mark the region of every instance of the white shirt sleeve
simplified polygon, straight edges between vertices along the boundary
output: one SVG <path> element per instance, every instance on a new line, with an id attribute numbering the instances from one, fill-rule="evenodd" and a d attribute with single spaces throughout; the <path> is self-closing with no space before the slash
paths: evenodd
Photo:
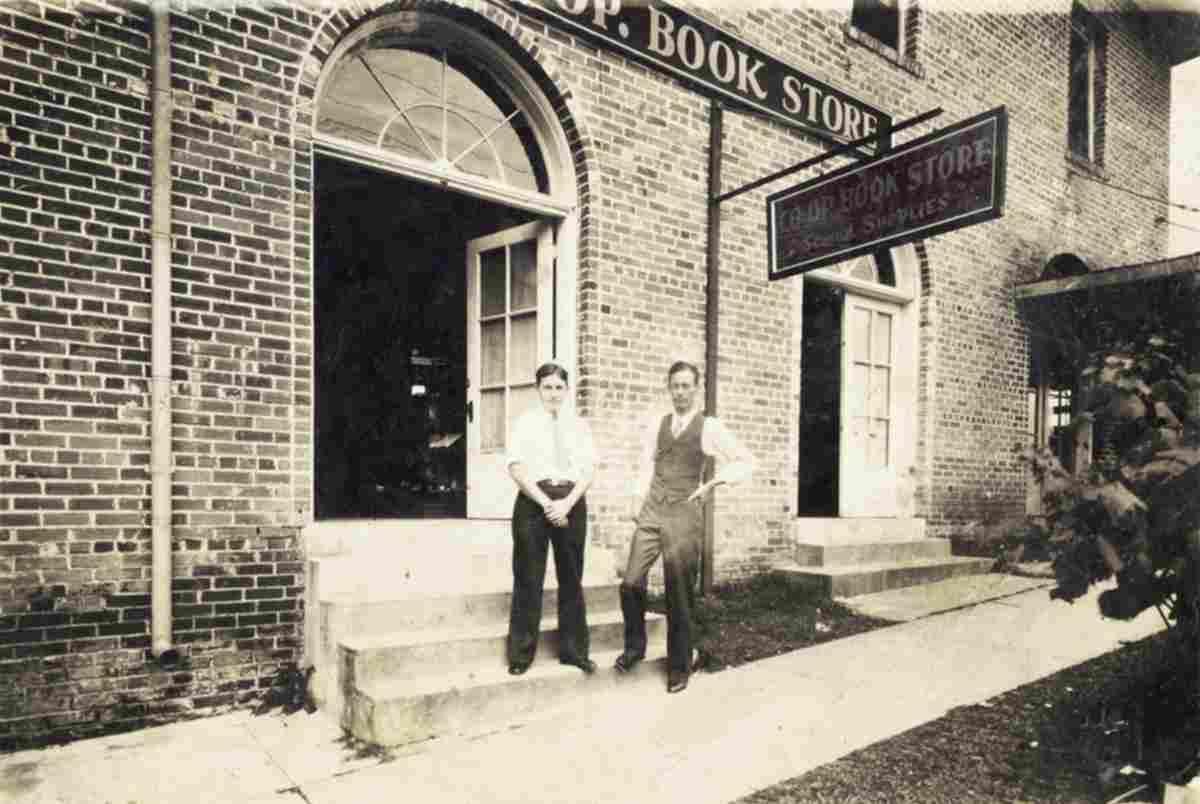
<path id="1" fill-rule="evenodd" d="M 705 455 L 716 458 L 717 464 L 713 477 L 714 481 L 730 484 L 746 481 L 752 476 L 754 468 L 754 460 L 752 455 L 720 420 L 714 417 L 705 417 L 701 435 L 701 447 Z"/>
<path id="2" fill-rule="evenodd" d="M 514 425 L 511 435 L 511 442 L 506 452 L 506 467 L 510 466 L 515 463 L 521 463 L 529 470 L 531 460 L 536 454 L 536 442 L 534 438 L 536 424 L 535 417 L 530 414 L 535 411 L 529 411 L 520 416 Z"/>

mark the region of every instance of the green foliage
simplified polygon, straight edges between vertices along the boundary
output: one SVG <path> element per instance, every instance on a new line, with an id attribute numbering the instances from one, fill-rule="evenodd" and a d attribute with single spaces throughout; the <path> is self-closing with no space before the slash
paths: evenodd
<path id="1" fill-rule="evenodd" d="M 1048 542 L 1056 552 L 1054 567 L 1058 584 L 1052 595 L 1070 601 L 1082 596 L 1093 583 L 1117 576 L 1117 588 L 1103 592 L 1098 603 L 1104 616 L 1127 619 L 1156 604 L 1172 622 L 1196 623 L 1197 587 L 1200 565 L 1200 426 L 1194 400 L 1200 389 L 1200 375 L 1189 373 L 1189 361 L 1196 362 L 1194 291 L 1177 302 L 1100 329 L 1078 367 L 1083 383 L 1073 427 L 1091 427 L 1097 454 L 1085 476 L 1071 476 L 1047 449 L 1029 453 L 1026 457 L 1043 486 Z"/>

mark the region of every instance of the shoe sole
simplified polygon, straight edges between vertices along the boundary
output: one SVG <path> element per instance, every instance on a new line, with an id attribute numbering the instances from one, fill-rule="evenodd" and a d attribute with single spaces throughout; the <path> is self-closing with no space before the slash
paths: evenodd
<path id="1" fill-rule="evenodd" d="M 625 662 L 618 660 L 614 665 L 615 670 L 620 673 L 627 673 L 632 671 L 645 657 L 640 657 L 636 659 L 628 662 Z"/>

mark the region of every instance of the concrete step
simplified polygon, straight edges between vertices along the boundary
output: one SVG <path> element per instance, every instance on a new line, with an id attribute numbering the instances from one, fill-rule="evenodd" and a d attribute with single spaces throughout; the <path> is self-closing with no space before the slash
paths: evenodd
<path id="1" fill-rule="evenodd" d="M 446 594 L 433 597 L 383 599 L 380 592 L 368 600 L 322 601 L 313 606 L 306 624 L 306 657 L 316 670 L 315 695 L 320 705 L 337 717 L 345 702 L 339 677 L 342 672 L 338 647 L 340 643 L 353 637 L 370 637 L 398 632 L 444 629 L 470 629 L 480 627 L 498 626 L 506 631 L 511 605 L 511 578 L 507 590 L 469 594 Z M 619 584 L 610 583 L 603 585 L 584 585 L 584 594 L 589 620 L 610 612 L 620 613 Z M 553 617 L 557 609 L 557 588 L 545 588 L 543 596 L 543 614 Z"/>
<path id="2" fill-rule="evenodd" d="M 791 561 L 776 565 L 775 569 L 816 587 L 832 597 L 843 598 L 930 583 L 952 577 L 988 573 L 995 562 L 990 558 L 946 557 L 937 559 L 819 567 L 803 566 Z"/>
<path id="3" fill-rule="evenodd" d="M 951 545 L 948 539 L 933 538 L 905 541 L 895 541 L 860 544 L 827 545 L 802 542 L 796 545 L 794 556 L 797 563 L 803 566 L 837 566 L 859 564 L 885 564 L 921 560 L 938 559 L 951 556 Z"/>
<path id="4" fill-rule="evenodd" d="M 502 665 L 506 663 L 507 625 L 506 621 L 469 628 L 437 628 L 344 638 L 339 645 L 341 684 L 343 689 L 386 679 L 398 680 L 449 674 L 465 668 Z M 623 617 L 619 611 L 589 612 L 588 619 L 591 653 L 601 653 L 621 649 L 624 643 Z M 543 616 L 535 662 L 556 663 L 559 653 L 559 634 L 557 618 Z M 652 641 L 664 641 L 666 632 L 665 617 L 661 614 L 647 613 L 647 636 Z"/>
<path id="5" fill-rule="evenodd" d="M 308 587 L 320 601 L 363 602 L 505 591 L 512 585 L 512 542 L 506 530 L 502 543 L 477 538 L 446 542 L 433 539 L 436 532 L 419 539 L 415 537 L 368 546 L 360 544 L 354 553 L 315 557 L 308 562 Z M 603 585 L 617 582 L 616 560 L 612 550 L 589 544 L 585 552 L 584 585 Z M 548 556 L 545 581 L 546 588 L 557 587 L 557 579 L 552 556 Z"/>
<path id="6" fill-rule="evenodd" d="M 409 630 L 440 628 L 463 628 L 508 622 L 512 599 L 510 578 L 508 589 L 504 591 L 364 602 L 348 601 L 322 601 L 321 616 L 329 629 L 342 636 L 363 636 Z M 610 583 L 596 586 L 584 585 L 585 604 L 589 614 L 620 610 L 619 585 Z M 557 609 L 558 594 L 556 588 L 545 588 L 543 595 L 543 614 L 554 614 Z"/>
<path id="7" fill-rule="evenodd" d="M 630 673 L 619 674 L 612 666 L 620 651 L 593 653 L 591 658 L 598 663 L 598 671 L 589 677 L 576 668 L 553 661 L 536 662 L 523 676 L 510 676 L 502 663 L 462 673 L 402 681 L 392 680 L 371 682 L 355 689 L 342 715 L 342 724 L 354 737 L 376 745 L 395 746 L 441 736 L 478 734 L 532 720 L 562 706 L 579 703 L 585 696 L 589 703 L 608 695 L 625 694 L 640 688 L 666 687 L 665 646 L 653 644 L 647 658 Z"/>

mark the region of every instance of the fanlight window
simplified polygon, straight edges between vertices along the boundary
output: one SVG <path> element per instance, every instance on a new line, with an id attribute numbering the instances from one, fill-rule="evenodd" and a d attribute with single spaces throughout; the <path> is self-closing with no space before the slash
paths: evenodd
<path id="1" fill-rule="evenodd" d="M 426 170 L 449 174 L 465 174 L 487 182 L 536 193 L 548 193 L 547 173 L 526 115 L 483 69 L 448 49 L 395 42 L 382 35 L 368 40 L 344 57 L 326 83 L 320 99 L 316 127 L 319 136 L 355 146 L 365 147 L 401 161 L 422 163 Z"/>
<path id="2" fill-rule="evenodd" d="M 896 287 L 896 279 L 894 263 L 890 252 L 885 250 L 871 255 L 848 261 L 833 266 L 831 270 L 839 275 L 862 280 L 891 287 Z"/>

